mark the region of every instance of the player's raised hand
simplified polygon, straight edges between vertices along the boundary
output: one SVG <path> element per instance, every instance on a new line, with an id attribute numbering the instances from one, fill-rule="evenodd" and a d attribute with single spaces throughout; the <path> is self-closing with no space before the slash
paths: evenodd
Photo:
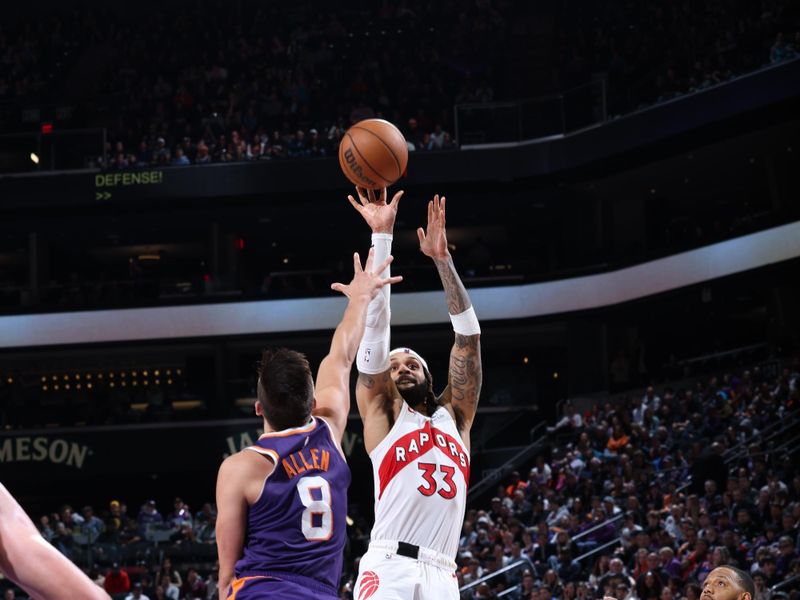
<path id="1" fill-rule="evenodd" d="M 373 233 L 392 233 L 400 199 L 405 193 L 401 190 L 395 193 L 391 201 L 387 203 L 387 188 L 383 188 L 377 198 L 373 190 L 369 190 L 356 186 L 357 201 L 352 195 L 348 195 L 348 199 L 351 204 L 362 216 L 371 228 Z"/>
<path id="2" fill-rule="evenodd" d="M 418 228 L 417 232 L 420 244 L 420 250 L 426 255 L 434 259 L 446 259 L 450 256 L 446 236 L 445 203 L 447 199 L 443 196 L 435 195 L 433 199 L 428 205 L 427 229 Z"/>
<path id="3" fill-rule="evenodd" d="M 370 249 L 366 264 L 362 269 L 361 261 L 358 252 L 354 253 L 354 276 L 352 280 L 349 284 L 335 283 L 331 284 L 331 289 L 342 293 L 350 299 L 360 296 L 365 296 L 371 299 L 375 297 L 380 289 L 384 286 L 394 284 L 402 281 L 402 276 L 395 276 L 387 278 L 382 278 L 379 274 L 383 272 L 394 259 L 390 256 L 380 265 L 373 272 L 372 263 L 374 256 L 374 249 Z"/>

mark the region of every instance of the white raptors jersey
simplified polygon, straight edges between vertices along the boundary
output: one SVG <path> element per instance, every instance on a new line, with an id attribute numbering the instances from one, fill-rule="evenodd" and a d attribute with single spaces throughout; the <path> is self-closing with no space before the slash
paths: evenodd
<path id="1" fill-rule="evenodd" d="M 447 556 L 455 558 L 464 517 L 469 479 L 469 457 L 452 416 L 444 407 L 438 408 L 431 418 L 416 412 L 403 402 L 399 415 L 388 435 L 370 453 L 375 483 L 375 522 L 371 536 L 372 540 L 401 541 L 434 550 Z"/>

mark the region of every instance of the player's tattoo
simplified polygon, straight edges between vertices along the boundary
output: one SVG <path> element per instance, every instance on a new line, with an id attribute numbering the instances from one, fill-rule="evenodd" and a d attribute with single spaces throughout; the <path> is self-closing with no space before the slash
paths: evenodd
<path id="1" fill-rule="evenodd" d="M 482 384 L 482 366 L 479 345 L 479 335 L 469 336 L 456 333 L 454 346 L 451 353 L 449 369 L 449 383 L 450 397 L 456 417 L 456 424 L 459 430 L 463 430 L 465 423 L 471 421 L 477 405 Z"/>
<path id="2" fill-rule="evenodd" d="M 360 385 L 368 389 L 373 389 L 376 383 L 384 383 L 388 381 L 390 377 L 389 371 L 388 371 L 375 375 L 371 375 L 359 372 L 357 381 L 357 385 Z"/>
<path id="3" fill-rule="evenodd" d="M 443 285 L 449 313 L 453 315 L 459 314 L 467 310 L 471 305 L 469 297 L 456 271 L 451 258 L 445 260 L 439 259 L 434 260 Z"/>
<path id="4" fill-rule="evenodd" d="M 375 380 L 373 376 L 362 373 L 359 373 L 358 377 L 357 384 L 362 386 L 368 389 L 372 389 L 375 384 Z"/>

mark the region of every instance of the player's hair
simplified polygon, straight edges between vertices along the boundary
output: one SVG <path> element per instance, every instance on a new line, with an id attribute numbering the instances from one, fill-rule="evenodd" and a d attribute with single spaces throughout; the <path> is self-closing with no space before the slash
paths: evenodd
<path id="1" fill-rule="evenodd" d="M 752 600 L 755 596 L 755 586 L 754 581 L 750 574 L 745 571 L 730 565 L 724 565 L 725 568 L 731 571 L 735 574 L 739 587 L 744 591 L 750 594 Z"/>
<path id="2" fill-rule="evenodd" d="M 271 427 L 276 430 L 281 430 L 304 425 L 308 420 L 312 410 L 314 395 L 313 380 L 308 361 L 302 353 L 284 348 L 264 349 L 258 368 L 258 400 L 265 416 Z"/>
<path id="3" fill-rule="evenodd" d="M 423 373 L 425 378 L 426 384 L 425 403 L 427 407 L 429 415 L 432 415 L 438 406 L 437 397 L 434 392 L 433 387 L 432 377 L 428 369 L 423 366 Z"/>

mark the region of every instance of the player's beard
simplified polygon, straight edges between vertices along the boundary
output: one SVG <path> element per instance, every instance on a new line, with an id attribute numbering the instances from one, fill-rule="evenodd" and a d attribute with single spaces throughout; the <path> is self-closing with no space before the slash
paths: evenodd
<path id="1" fill-rule="evenodd" d="M 399 387 L 398 390 L 404 401 L 411 407 L 415 409 L 420 409 L 425 406 L 427 399 L 428 384 L 426 379 L 421 382 L 418 382 L 412 387 L 407 386 Z"/>

